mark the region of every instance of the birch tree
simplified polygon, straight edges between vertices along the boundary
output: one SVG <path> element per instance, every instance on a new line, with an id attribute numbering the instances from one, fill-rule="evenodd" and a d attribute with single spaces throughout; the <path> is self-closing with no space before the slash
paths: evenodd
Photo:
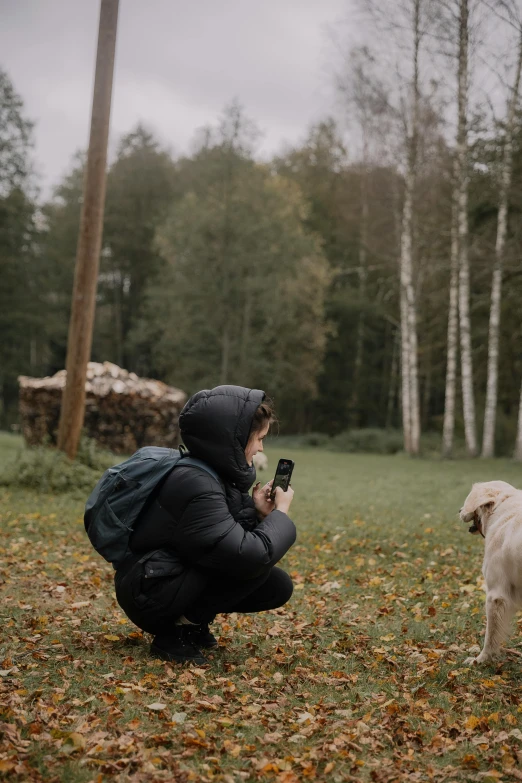
<path id="1" fill-rule="evenodd" d="M 372 165 L 378 147 L 381 162 L 385 159 L 385 137 L 389 135 L 390 109 L 384 85 L 375 72 L 375 58 L 367 46 L 353 48 L 349 54 L 346 70 L 339 75 L 336 81 L 337 89 L 343 100 L 348 118 L 348 123 L 360 138 L 361 142 L 359 169 L 360 186 L 359 190 L 360 204 L 358 262 L 359 298 L 362 305 L 358 314 L 355 351 L 353 364 L 352 387 L 349 403 L 350 417 L 355 427 L 360 423 L 359 409 L 360 405 L 361 381 L 364 359 L 366 320 L 366 310 L 364 304 L 367 296 L 368 274 L 368 255 L 370 224 L 370 192 L 369 185 Z"/>
<path id="2" fill-rule="evenodd" d="M 456 191 L 459 270 L 459 290 L 458 294 L 463 410 L 466 445 L 469 456 L 477 456 L 477 445 L 471 335 L 470 306 L 469 232 L 468 217 L 468 188 L 469 182 L 468 159 L 468 114 L 469 70 L 468 66 L 469 50 L 469 0 L 458 0 L 458 48 L 457 93 L 458 110 L 456 148 Z"/>
<path id="3" fill-rule="evenodd" d="M 420 419 L 418 363 L 417 313 L 416 293 L 413 280 L 413 205 L 417 171 L 417 158 L 419 135 L 419 105 L 420 101 L 419 68 L 419 58 L 421 42 L 421 5 L 424 0 L 413 0 L 412 7 L 413 63 L 411 89 L 411 98 L 410 121 L 405 117 L 407 165 L 406 166 L 400 252 L 400 296 L 402 371 L 402 406 L 405 449 L 409 453 L 418 455 L 420 448 Z"/>
<path id="4" fill-rule="evenodd" d="M 483 459 L 493 457 L 495 449 L 495 427 L 497 408 L 499 345 L 502 294 L 502 281 L 504 254 L 508 224 L 509 193 L 512 179 L 513 161 L 513 139 L 516 122 L 522 66 L 522 23 L 518 24 L 518 52 L 513 83 L 507 105 L 503 152 L 499 176 L 498 208 L 494 266 L 492 280 L 488 343 L 487 389 L 485 409 L 482 454 Z"/>
<path id="5" fill-rule="evenodd" d="M 402 119 L 402 133 L 404 156 L 404 187 L 401 223 L 399 259 L 401 355 L 401 392 L 404 444 L 406 452 L 414 455 L 419 453 L 421 425 L 420 418 L 417 319 L 417 300 L 414 276 L 414 208 L 415 190 L 418 173 L 418 158 L 421 91 L 420 57 L 423 39 L 431 20 L 429 3 L 425 0 L 407 0 L 398 7 L 394 6 L 391 14 L 389 10 L 383 11 L 379 4 L 367 0 L 366 6 L 370 8 L 376 20 L 381 20 L 385 17 L 385 25 L 397 32 L 397 45 L 400 50 L 405 38 L 405 28 L 408 32 L 408 58 L 410 70 L 409 78 L 399 87 L 400 96 L 397 113 Z M 406 84 L 406 95 L 404 95 L 404 84 Z"/>
<path id="6" fill-rule="evenodd" d="M 515 460 L 522 462 L 522 387 L 521 385 L 518 416 L 517 435 L 514 457 Z"/>
<path id="7" fill-rule="evenodd" d="M 453 202 L 451 236 L 451 262 L 447 340 L 447 355 L 443 436 L 443 444 L 442 448 L 443 456 L 447 457 L 451 456 L 453 447 L 455 416 L 456 388 L 458 352 L 458 320 L 459 266 L 458 229 L 457 218 L 457 206 L 455 198 Z"/>

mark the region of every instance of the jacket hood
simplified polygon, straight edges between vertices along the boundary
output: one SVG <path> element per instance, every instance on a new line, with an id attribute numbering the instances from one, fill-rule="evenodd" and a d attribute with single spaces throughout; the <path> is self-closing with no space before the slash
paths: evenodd
<path id="1" fill-rule="evenodd" d="M 199 391 L 190 398 L 181 412 L 179 420 L 180 431 L 183 442 L 193 456 L 206 462 L 217 471 L 224 480 L 234 484 L 242 491 L 248 491 L 256 479 L 255 467 L 248 465 L 245 455 L 245 449 L 248 441 L 255 412 L 265 397 L 265 393 L 261 390 L 229 385 L 223 385 L 210 390 Z"/>

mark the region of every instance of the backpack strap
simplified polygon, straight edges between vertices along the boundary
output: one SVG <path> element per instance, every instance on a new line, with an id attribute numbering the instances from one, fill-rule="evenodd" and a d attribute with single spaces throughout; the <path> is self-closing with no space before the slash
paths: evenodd
<path id="1" fill-rule="evenodd" d="M 189 456 L 185 456 L 184 453 L 175 466 L 182 466 L 187 465 L 202 469 L 213 477 L 222 485 L 223 483 L 216 471 L 203 461 L 196 458 Z"/>

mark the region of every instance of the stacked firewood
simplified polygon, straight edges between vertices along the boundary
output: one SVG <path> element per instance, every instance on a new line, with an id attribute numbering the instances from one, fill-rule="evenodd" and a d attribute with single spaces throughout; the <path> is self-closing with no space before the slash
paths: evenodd
<path id="1" fill-rule="evenodd" d="M 145 445 L 176 447 L 179 443 L 178 417 L 187 397 L 183 391 L 156 380 L 142 378 L 109 362 L 99 363 L 89 362 L 86 385 L 86 403 L 84 427 L 85 434 L 103 446 L 118 454 L 128 454 Z M 23 435 L 29 446 L 45 442 L 56 443 L 62 396 L 66 381 L 66 370 L 61 370 L 51 377 L 35 378 L 20 376 L 20 413 Z"/>

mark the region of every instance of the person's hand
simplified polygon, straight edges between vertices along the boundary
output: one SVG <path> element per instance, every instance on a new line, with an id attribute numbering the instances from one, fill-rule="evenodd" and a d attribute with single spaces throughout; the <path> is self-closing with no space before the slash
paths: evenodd
<path id="1" fill-rule="evenodd" d="M 256 510 L 259 516 L 263 518 L 273 511 L 275 507 L 275 503 L 270 497 L 273 480 L 272 480 L 262 487 L 259 481 L 255 486 L 252 495 Z"/>
<path id="2" fill-rule="evenodd" d="M 291 504 L 294 496 L 294 492 L 291 486 L 289 486 L 285 493 L 281 487 L 277 487 L 275 493 L 275 499 L 274 504 L 276 509 L 284 513 L 288 513 Z"/>

